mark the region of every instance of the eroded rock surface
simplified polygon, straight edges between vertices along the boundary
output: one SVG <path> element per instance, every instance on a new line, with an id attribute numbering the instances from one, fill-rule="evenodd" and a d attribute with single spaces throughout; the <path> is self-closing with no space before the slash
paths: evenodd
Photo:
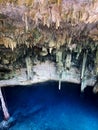
<path id="1" fill-rule="evenodd" d="M 54 64 L 54 68 L 56 71 L 54 75 L 59 81 L 64 79 L 65 73 L 70 73 L 70 75 L 74 73 L 74 78 L 73 82 L 79 79 L 79 84 L 81 81 L 81 85 L 83 89 L 87 86 L 89 80 L 92 86 L 93 82 L 96 82 L 98 74 L 98 0 L 92 0 L 91 1 L 85 0 L 79 0 L 81 1 L 73 0 L 32 0 L 21 1 L 5 0 L 5 3 L 1 0 L 0 3 L 0 80 L 9 80 L 14 79 L 14 81 L 17 81 L 17 77 L 19 78 L 18 74 L 22 69 L 26 69 L 26 72 L 23 72 L 27 75 L 25 80 L 32 80 L 34 83 L 34 78 L 37 70 L 34 71 L 34 67 L 38 65 L 48 62 Z M 51 67 L 50 71 L 53 71 Z M 76 77 L 78 73 L 78 78 Z M 46 70 L 49 71 L 46 67 Z M 4 86 L 3 84 L 0 86 Z M 21 73 L 20 76 L 21 78 Z M 71 75 L 70 78 L 71 80 Z"/>

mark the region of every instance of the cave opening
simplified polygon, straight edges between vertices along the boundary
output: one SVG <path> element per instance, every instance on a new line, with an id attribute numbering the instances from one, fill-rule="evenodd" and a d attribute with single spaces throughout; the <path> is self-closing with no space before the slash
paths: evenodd
<path id="1" fill-rule="evenodd" d="M 14 125 L 9 129 L 12 130 L 62 130 L 78 130 L 76 129 L 83 130 L 97 130 L 98 128 L 97 122 L 98 122 L 98 94 L 93 94 L 93 89 L 92 87 L 88 87 L 83 91 L 85 92 L 81 94 L 80 85 L 62 82 L 62 86 L 61 90 L 58 90 L 58 82 L 50 81 L 48 82 L 36 84 L 29 86 L 24 87 L 22 86 L 8 87 L 2 88 L 2 90 L 4 97 L 6 105 L 10 114 L 14 119 Z M 2 121 L 3 117 L 2 109 L 0 109 L 0 116 Z"/>

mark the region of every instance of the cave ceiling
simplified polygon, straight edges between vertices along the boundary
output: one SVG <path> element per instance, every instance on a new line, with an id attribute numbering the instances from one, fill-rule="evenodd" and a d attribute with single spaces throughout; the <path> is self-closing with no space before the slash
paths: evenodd
<path id="1" fill-rule="evenodd" d="M 52 60 L 58 63 L 61 68 L 61 61 L 65 60 L 62 58 L 60 62 L 56 60 L 56 53 L 60 51 L 73 54 L 73 59 L 78 59 L 79 56 L 78 65 L 82 55 L 82 58 L 84 53 L 88 53 L 88 64 L 92 65 L 87 67 L 95 69 L 94 70 L 95 75 L 97 75 L 98 73 L 98 0 L 0 0 L 0 79 L 4 79 L 6 73 L 9 73 L 17 68 L 25 67 L 26 65 L 25 61 L 25 57 L 30 56 L 34 57 L 32 62 L 37 59 L 42 61 L 46 58 L 47 59 Z M 11 72 L 11 75 L 7 77 L 12 79 L 13 75 L 13 74 Z M 71 66 L 68 63 L 70 61 L 68 61 L 67 66 Z M 68 60 L 67 58 L 65 59 Z"/>

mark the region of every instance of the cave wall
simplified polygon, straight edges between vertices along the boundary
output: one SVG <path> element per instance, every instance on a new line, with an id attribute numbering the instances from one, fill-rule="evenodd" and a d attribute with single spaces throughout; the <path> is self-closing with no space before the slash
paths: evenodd
<path id="1" fill-rule="evenodd" d="M 36 1 L 38 0 L 20 1 L 6 0 L 5 2 L 1 0 L 0 3 L 0 80 L 9 80 L 15 78 L 16 73 L 22 69 L 27 68 L 26 75 L 27 73 L 27 80 L 32 79 L 32 75 L 34 75 L 33 70 L 33 66 L 37 65 L 37 64 L 46 62 L 47 61 L 53 62 L 56 69 L 56 72 L 59 78 L 57 79 L 62 79 L 62 72 L 68 72 L 73 73 L 71 69 L 75 69 L 74 74 L 79 74 L 80 81 L 83 86 L 85 86 L 85 81 L 92 78 L 97 81 L 98 69 L 98 15 L 98 11 L 97 7 L 98 3 L 97 0 L 88 1 L 84 0 L 77 1 L 73 0 L 74 1 L 66 0 L 47 0 L 49 1 L 42 0 Z"/>

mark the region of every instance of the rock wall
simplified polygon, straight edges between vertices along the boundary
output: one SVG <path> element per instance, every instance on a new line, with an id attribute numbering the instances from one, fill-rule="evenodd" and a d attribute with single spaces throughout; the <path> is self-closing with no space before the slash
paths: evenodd
<path id="1" fill-rule="evenodd" d="M 27 69 L 26 74 L 28 78 L 24 80 L 34 80 L 32 78 L 35 74 L 33 71 L 33 67 L 48 61 L 54 64 L 56 72 L 55 74 L 59 78 L 55 78 L 60 81 L 65 78 L 63 73 L 74 73 L 74 80 L 70 80 L 73 82 L 76 78 L 78 72 L 79 84 L 80 82 L 83 90 L 87 84 L 90 79 L 90 85 L 95 84 L 92 82 L 96 82 L 98 74 L 98 16 L 98 0 L 92 0 L 91 1 L 85 0 L 79 0 L 81 1 L 73 0 L 47 0 L 49 1 L 43 0 L 32 0 L 21 1 L 5 0 L 5 3 L 1 0 L 0 3 L 0 80 L 9 80 L 15 78 L 15 75 L 22 69 Z M 50 72 L 53 69 L 51 68 Z M 71 79 L 71 75 L 70 78 Z"/>

